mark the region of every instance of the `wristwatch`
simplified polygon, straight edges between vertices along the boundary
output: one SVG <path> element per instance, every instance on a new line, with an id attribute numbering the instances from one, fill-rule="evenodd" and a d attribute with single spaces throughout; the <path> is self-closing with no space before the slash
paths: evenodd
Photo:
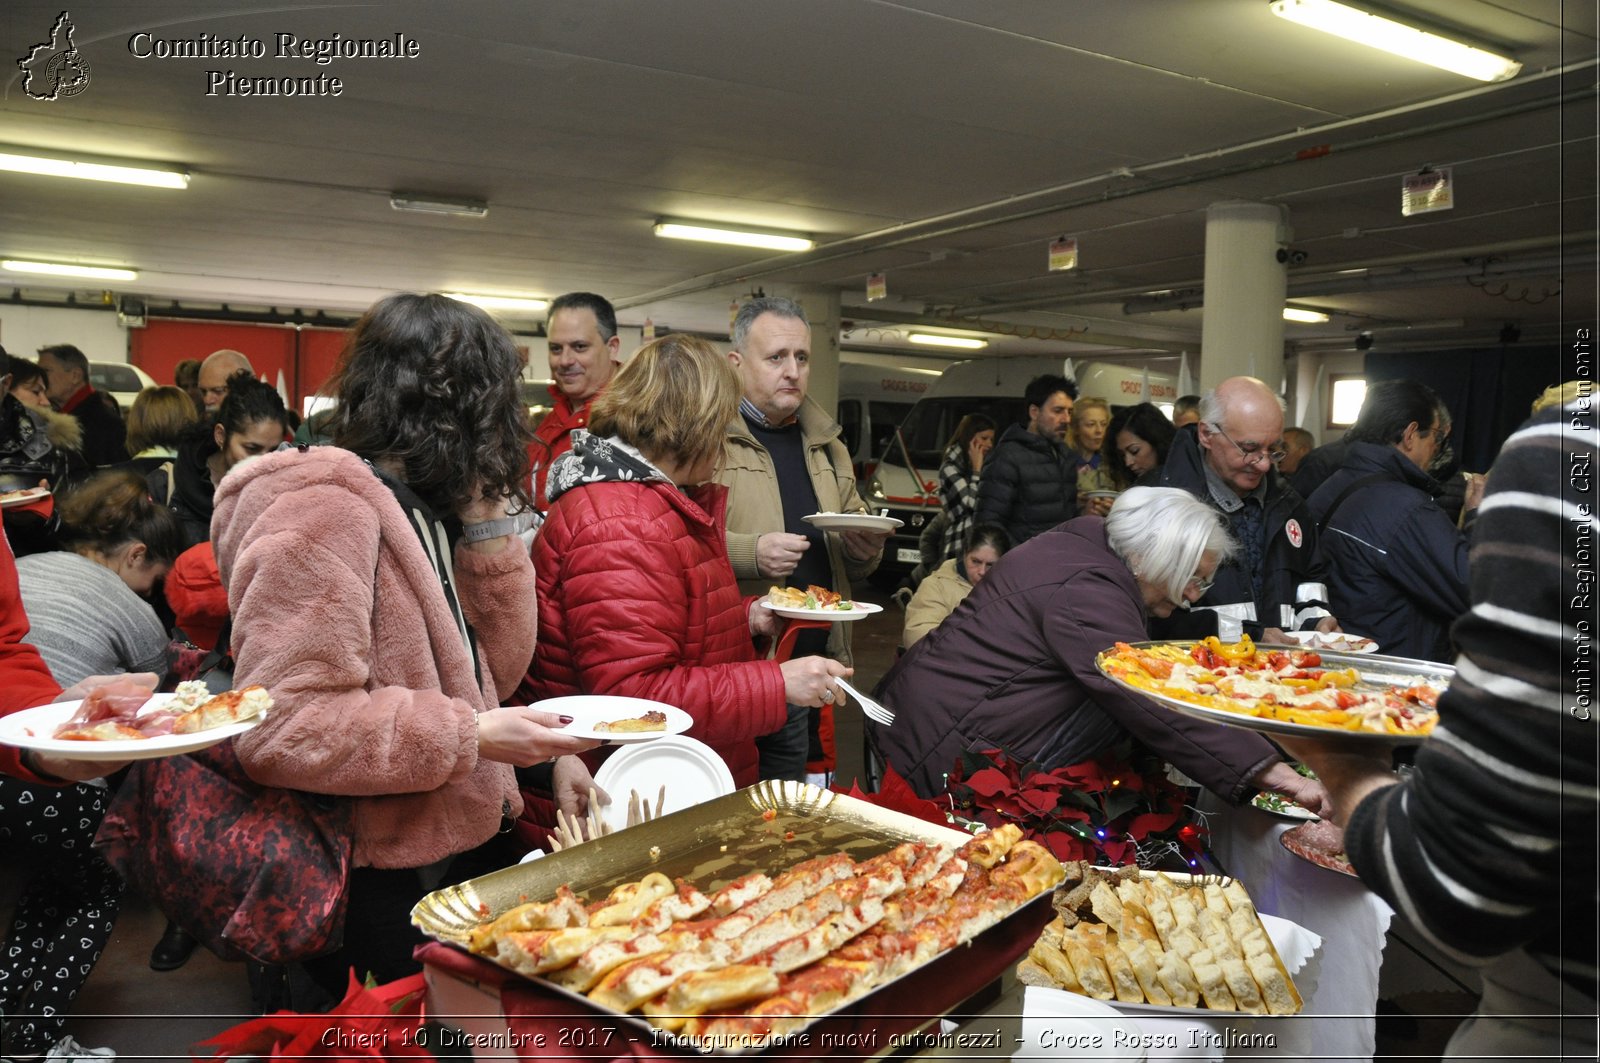
<path id="1" fill-rule="evenodd" d="M 482 542 L 516 533 L 519 525 L 517 518 L 509 516 L 484 522 L 463 524 L 463 542 L 474 543 Z"/>

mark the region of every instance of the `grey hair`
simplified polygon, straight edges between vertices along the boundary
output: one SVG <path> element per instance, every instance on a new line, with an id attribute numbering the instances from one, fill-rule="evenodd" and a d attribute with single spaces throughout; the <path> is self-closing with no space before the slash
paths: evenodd
<path id="1" fill-rule="evenodd" d="M 803 308 L 796 301 L 780 296 L 761 296 L 750 300 L 741 306 L 734 319 L 730 337 L 733 348 L 742 351 L 747 340 L 749 331 L 758 317 L 767 313 L 798 320 L 809 328 L 809 321 Z"/>
<path id="2" fill-rule="evenodd" d="M 1139 579 L 1164 590 L 1174 603 L 1184 601 L 1183 594 L 1207 552 L 1216 556 L 1219 566 L 1238 550 L 1219 512 L 1186 491 L 1177 488 L 1133 487 L 1120 494 L 1105 521 L 1108 545 Z"/>
<path id="3" fill-rule="evenodd" d="M 1216 426 L 1222 424 L 1226 417 L 1226 408 L 1217 393 L 1217 388 L 1213 387 L 1205 392 L 1201 398 L 1198 409 L 1200 420 L 1209 425 Z M 1282 414 L 1287 415 L 1287 405 L 1285 399 L 1275 391 L 1268 389 Z"/>

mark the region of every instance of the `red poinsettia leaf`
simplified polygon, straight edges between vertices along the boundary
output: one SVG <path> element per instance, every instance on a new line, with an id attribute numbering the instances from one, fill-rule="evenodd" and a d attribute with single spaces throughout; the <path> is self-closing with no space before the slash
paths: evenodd
<path id="1" fill-rule="evenodd" d="M 945 813 L 945 807 L 938 802 L 919 796 L 905 779 L 896 773 L 892 768 L 886 766 L 878 794 L 866 795 L 863 799 L 876 806 L 898 811 L 941 826 L 948 823 Z"/>
<path id="2" fill-rule="evenodd" d="M 1052 789 L 1024 788 L 1019 795 L 1020 802 L 1026 807 L 1035 812 L 1048 812 L 1055 808 L 1059 798 L 1059 791 Z"/>
<path id="3" fill-rule="evenodd" d="M 1082 860 L 1090 856 L 1088 847 L 1078 839 L 1064 831 L 1047 832 L 1042 841 L 1054 856 L 1063 861 Z"/>
<path id="4" fill-rule="evenodd" d="M 1126 825 L 1125 832 L 1136 840 L 1142 840 L 1152 833 L 1164 831 L 1170 828 L 1177 822 L 1178 816 L 1173 812 L 1151 812 L 1136 816 Z"/>
<path id="5" fill-rule="evenodd" d="M 1008 819 L 1020 819 L 1029 814 L 1018 799 L 1010 794 L 1000 794 L 989 799 L 989 806 Z"/>
<path id="6" fill-rule="evenodd" d="M 967 785 L 974 793 L 986 797 L 992 797 L 997 794 L 1014 792 L 1016 788 L 1003 771 L 993 766 L 979 770 L 967 780 Z"/>
<path id="7" fill-rule="evenodd" d="M 1099 847 L 1105 858 L 1108 865 L 1117 866 L 1129 862 L 1133 854 L 1133 848 L 1129 843 L 1122 841 L 1102 841 Z"/>
<path id="8" fill-rule="evenodd" d="M 1091 817 L 1088 811 L 1070 807 L 1058 807 L 1054 814 L 1057 820 L 1068 820 L 1078 822 L 1089 822 Z"/>

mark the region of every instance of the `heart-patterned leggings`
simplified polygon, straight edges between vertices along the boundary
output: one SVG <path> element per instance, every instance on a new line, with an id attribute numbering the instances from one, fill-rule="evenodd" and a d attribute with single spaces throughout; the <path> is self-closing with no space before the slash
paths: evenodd
<path id="1" fill-rule="evenodd" d="M 51 787 L 0 776 L 0 858 L 28 876 L 0 952 L 0 1043 L 6 1056 L 43 1054 L 63 1036 L 66 1013 L 109 940 L 124 888 L 123 880 L 90 848 L 110 795 L 105 788 L 85 784 Z"/>

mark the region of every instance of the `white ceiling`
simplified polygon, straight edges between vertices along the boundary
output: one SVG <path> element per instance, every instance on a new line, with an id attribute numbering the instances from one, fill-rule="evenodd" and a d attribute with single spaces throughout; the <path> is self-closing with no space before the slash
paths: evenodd
<path id="1" fill-rule="evenodd" d="M 1348 348 L 1358 331 L 1441 346 L 1492 339 L 1510 321 L 1529 339 L 1552 339 L 1595 315 L 1597 5 L 1591 0 L 1397 0 L 1389 7 L 1507 50 L 1524 64 L 1515 80 L 1489 87 L 1284 23 L 1260 0 L 398 0 L 379 4 L 77 3 L 69 11 L 92 81 L 77 97 L 30 100 L 13 65 L 0 108 L 0 145 L 182 164 L 195 174 L 187 192 L 165 191 L 0 174 L 0 256 L 136 267 L 142 276 L 116 290 L 151 300 L 349 311 L 397 288 L 545 295 L 586 288 L 611 297 L 626 322 L 725 331 L 731 298 L 803 284 L 839 289 L 858 343 L 895 347 L 893 327 L 915 319 L 1046 338 L 998 338 L 991 352 L 1066 350 L 1085 340 L 1151 350 L 1197 349 L 1202 311 L 1172 307 L 1124 312 L 1142 294 L 1197 288 L 1203 273 L 1205 206 L 1239 198 L 1285 206 L 1305 262 L 1290 269 L 1291 298 L 1337 314 L 1327 326 L 1287 326 L 1291 349 Z M 819 249 L 789 256 L 655 239 L 651 225 L 666 215 L 814 233 Z M 416 60 L 340 59 L 326 66 L 269 55 L 280 31 L 306 38 L 410 36 L 420 45 Z M 341 97 L 206 97 L 206 70 L 231 68 L 246 76 L 339 76 Z M 267 59 L 135 59 L 127 43 L 140 30 L 161 38 L 263 38 Z M 1402 218 L 1399 180 L 1425 165 L 1454 167 L 1454 210 Z M 46 37 L 62 1 L 7 0 L 0 35 L 13 57 Z M 478 220 L 396 213 L 387 202 L 394 189 L 488 200 L 488 216 Z M 1080 269 L 1048 273 L 1045 244 L 1060 232 L 1079 238 Z M 865 308 L 865 276 L 885 270 L 892 298 Z M 29 280 L 23 298 L 61 296 Z"/>

